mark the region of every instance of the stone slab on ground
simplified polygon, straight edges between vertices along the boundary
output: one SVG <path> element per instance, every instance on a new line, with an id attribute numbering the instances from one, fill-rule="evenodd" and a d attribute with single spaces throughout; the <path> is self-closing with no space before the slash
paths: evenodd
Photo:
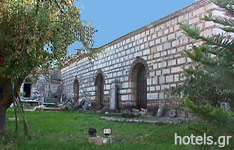
<path id="1" fill-rule="evenodd" d="M 89 143 L 92 143 L 98 145 L 112 144 L 112 139 L 111 138 L 97 137 L 89 137 L 88 140 Z"/>
<path id="2" fill-rule="evenodd" d="M 148 124 L 161 125 L 166 124 L 164 125 L 169 124 L 178 125 L 183 123 L 183 120 L 181 119 L 167 118 L 169 117 L 165 118 L 158 118 L 157 120 L 145 119 L 140 119 L 136 118 L 134 119 L 130 118 L 132 119 L 123 118 L 107 117 L 103 117 L 102 115 L 101 119 L 108 121 L 120 122 L 123 123 L 123 122 L 130 123 L 144 123 Z"/>

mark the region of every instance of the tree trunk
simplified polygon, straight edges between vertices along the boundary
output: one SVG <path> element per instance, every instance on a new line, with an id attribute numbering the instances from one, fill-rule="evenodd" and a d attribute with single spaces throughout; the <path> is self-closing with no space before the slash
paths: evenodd
<path id="1" fill-rule="evenodd" d="M 16 87 L 14 83 L 12 83 L 12 92 L 14 101 L 18 107 L 19 111 L 21 114 L 23 118 L 24 126 L 24 131 L 26 136 L 30 135 L 29 134 L 29 129 L 26 119 L 24 112 L 23 106 L 22 106 L 20 101 L 20 97 L 17 91 L 17 85 Z"/>
<path id="2" fill-rule="evenodd" d="M 24 112 L 23 107 L 20 102 L 20 98 L 18 94 L 16 99 L 14 96 L 15 100 L 15 101 L 18 106 L 19 111 L 21 114 L 23 118 L 24 126 L 24 132 L 27 137 L 29 134 L 29 129 L 26 119 Z M 18 97 L 18 101 L 17 99 Z"/>
<path id="3" fill-rule="evenodd" d="M 6 123 L 6 109 L 0 102 L 0 138 L 4 136 Z"/>
<path id="4" fill-rule="evenodd" d="M 15 129 L 16 134 L 18 130 L 18 119 L 17 110 L 17 106 L 16 102 L 13 102 L 14 106 L 15 120 L 15 126 L 16 124 Z"/>
<path id="5" fill-rule="evenodd" d="M 8 107 L 9 107 L 12 102 L 12 97 L 11 86 L 11 82 L 10 84 L 9 80 L 1 80 L 1 76 L 0 79 L 0 137 L 2 137 L 3 136 L 5 132 L 6 122 L 6 111 Z"/>
<path id="6" fill-rule="evenodd" d="M 4 135 L 5 131 L 6 123 L 6 111 L 12 103 L 13 101 L 13 95 L 11 81 L 10 79 L 5 79 L 1 78 L 1 74 L 0 76 L 0 137 Z M 19 90 L 21 85 L 23 81 L 24 80 L 19 79 L 17 83 L 16 82 L 16 86 L 17 90 Z M 27 126 L 27 125 L 28 124 L 24 125 Z M 28 135 L 28 132 L 27 133 Z"/>

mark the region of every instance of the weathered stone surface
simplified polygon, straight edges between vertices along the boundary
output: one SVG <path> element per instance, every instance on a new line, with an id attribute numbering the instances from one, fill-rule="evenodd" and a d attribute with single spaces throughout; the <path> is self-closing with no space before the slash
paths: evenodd
<path id="1" fill-rule="evenodd" d="M 89 137 L 88 140 L 88 142 L 94 144 L 99 145 L 112 144 L 112 138 L 97 137 Z"/>
<path id="2" fill-rule="evenodd" d="M 114 82 L 111 87 L 110 94 L 110 109 L 113 110 L 117 109 L 117 86 Z"/>
<path id="3" fill-rule="evenodd" d="M 83 107 L 82 105 L 83 110 L 89 110 L 91 106 L 91 103 L 87 101 L 85 101 Z"/>
<path id="4" fill-rule="evenodd" d="M 166 76 L 166 83 L 173 82 L 173 75 L 168 75 L 170 76 Z"/>
<path id="5" fill-rule="evenodd" d="M 157 120 L 153 120 L 133 119 L 120 118 L 108 117 L 101 117 L 101 119 L 108 121 L 120 122 L 133 123 L 139 123 L 152 124 L 156 125 L 159 124 L 157 125 L 167 124 L 171 124 L 173 125 L 180 124 L 184 123 L 180 120 L 173 120 L 168 118 L 167 120 L 163 119 L 165 120 L 158 118 Z"/>
<path id="6" fill-rule="evenodd" d="M 166 107 L 162 104 L 161 104 L 158 109 L 157 116 L 158 117 L 162 117 L 164 114 L 165 108 L 163 107 Z"/>
<path id="7" fill-rule="evenodd" d="M 177 110 L 173 109 L 169 111 L 169 117 L 172 118 L 176 117 L 176 111 Z"/>
<path id="8" fill-rule="evenodd" d="M 227 102 L 222 102 L 220 105 L 220 107 L 224 109 L 229 111 L 230 109 L 230 104 Z"/>
<path id="9" fill-rule="evenodd" d="M 80 98 L 83 98 L 82 93 L 90 93 L 90 96 L 85 97 L 95 97 L 98 89 L 95 83 L 96 77 L 98 70 L 102 70 L 104 78 L 103 77 L 104 82 L 103 97 L 110 97 L 109 99 L 105 99 L 104 105 L 114 110 L 114 96 L 110 95 L 112 90 L 111 85 L 115 79 L 119 81 L 119 91 L 117 95 L 120 101 L 120 107 L 123 108 L 126 103 L 132 106 L 136 104 L 136 100 L 137 70 L 135 73 L 133 68 L 138 64 L 142 64 L 145 68 L 145 76 L 147 83 L 146 87 L 144 87 L 147 91 L 147 103 L 159 100 L 164 100 L 168 98 L 165 95 L 164 89 L 173 85 L 177 85 L 182 83 L 184 79 L 180 78 L 180 73 L 181 75 L 183 70 L 182 68 L 192 62 L 182 55 L 184 50 L 189 49 L 196 43 L 188 38 L 179 27 L 178 22 L 187 22 L 193 25 L 197 25 L 202 28 L 202 34 L 207 35 L 213 34 L 213 32 L 221 32 L 217 30 L 213 30 L 213 25 L 210 23 L 205 23 L 201 18 L 206 14 L 212 13 L 216 15 L 222 15 L 222 13 L 216 10 L 217 6 L 213 5 L 206 1 L 200 1 L 162 19 L 124 36 L 108 44 L 103 47 L 103 53 L 97 54 L 97 60 L 91 65 L 88 58 L 83 59 L 78 62 L 68 65 L 61 69 L 61 73 L 63 84 L 63 94 L 65 94 L 67 98 L 73 98 L 74 92 L 71 90 L 76 76 L 81 81 L 80 88 Z M 135 64 L 133 63 L 139 58 L 143 59 L 145 63 L 139 62 Z"/>

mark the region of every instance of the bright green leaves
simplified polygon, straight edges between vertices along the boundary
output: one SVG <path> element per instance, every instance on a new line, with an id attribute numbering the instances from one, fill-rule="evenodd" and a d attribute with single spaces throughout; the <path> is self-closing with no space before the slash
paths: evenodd
<path id="1" fill-rule="evenodd" d="M 87 27 L 83 25 L 80 19 L 80 12 L 78 8 L 73 5 L 73 0 L 50 0 L 46 1 L 38 0 L 31 0 L 15 1 L 5 1 L 1 2 L 0 11 L 0 56 L 4 56 L 4 64 L 0 64 L 0 75 L 5 78 L 10 78 L 15 80 L 20 78 L 24 79 L 29 74 L 39 66 L 44 68 L 48 67 L 48 63 L 57 62 L 59 63 L 67 54 L 67 47 L 78 40 L 83 44 L 85 51 L 89 50 L 93 43 L 93 37 L 94 31 L 91 26 Z M 51 52 L 49 52 L 43 48 L 49 43 Z"/>

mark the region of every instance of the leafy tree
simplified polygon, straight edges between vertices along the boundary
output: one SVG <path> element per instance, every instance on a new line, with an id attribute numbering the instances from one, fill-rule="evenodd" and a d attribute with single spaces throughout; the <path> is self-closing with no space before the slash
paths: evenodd
<path id="1" fill-rule="evenodd" d="M 198 47 L 193 45 L 192 51 L 186 50 L 185 54 L 194 61 L 192 68 L 184 69 L 186 80 L 184 84 L 172 90 L 173 95 L 181 96 L 186 99 L 184 100 L 187 110 L 196 115 L 203 120 L 200 124 L 194 124 L 188 127 L 200 133 L 207 133 L 214 136 L 216 140 L 220 136 L 234 136 L 234 113 L 220 108 L 220 102 L 229 102 L 233 108 L 234 104 L 234 45 L 233 41 L 234 25 L 234 0 L 212 0 L 215 4 L 224 9 L 225 13 L 225 17 L 204 16 L 204 21 L 212 21 L 216 23 L 217 27 L 224 31 L 222 34 L 214 35 L 211 37 L 205 37 L 200 34 L 200 29 L 189 25 L 181 23 L 181 27 L 187 35 L 195 40 L 202 41 L 204 44 Z M 233 140 L 232 138 L 232 145 L 224 148 L 227 149 L 234 149 Z M 212 149 L 213 147 L 208 147 Z"/>
<path id="2" fill-rule="evenodd" d="M 26 77 L 30 74 L 36 73 L 37 67 L 46 70 L 55 62 L 60 63 L 66 55 L 68 46 L 77 41 L 82 42 L 85 54 L 90 54 L 93 43 L 92 37 L 95 32 L 91 26 L 85 26 L 80 19 L 80 10 L 72 4 L 76 0 L 22 0 L 18 1 L 14 0 L 1 0 L 0 3 L 0 135 L 3 135 L 5 128 L 5 119 L 7 109 L 13 101 L 19 106 L 20 106 L 18 93 L 21 85 Z M 23 109 L 19 107 L 20 112 L 23 114 Z M 26 122 L 24 127 L 27 127 Z M 27 130 L 24 131 L 27 135 Z"/>

